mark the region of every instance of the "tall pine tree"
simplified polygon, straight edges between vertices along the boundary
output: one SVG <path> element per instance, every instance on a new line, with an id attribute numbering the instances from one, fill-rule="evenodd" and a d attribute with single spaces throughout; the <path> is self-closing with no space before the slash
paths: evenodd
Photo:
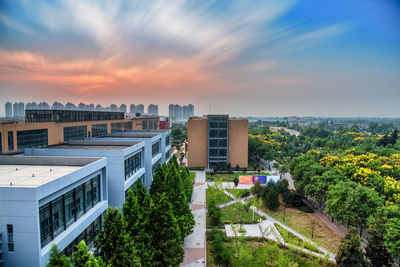
<path id="1" fill-rule="evenodd" d="M 154 172 L 153 176 L 153 180 L 151 185 L 150 188 L 150 195 L 155 195 L 156 193 L 160 193 L 164 192 L 164 181 L 165 181 L 167 165 L 163 164 L 158 166 Z M 172 160 L 171 158 L 170 162 Z"/>
<path id="2" fill-rule="evenodd" d="M 129 190 L 126 200 L 123 206 L 123 210 L 124 218 L 127 223 L 127 231 L 134 241 L 136 248 L 140 253 L 141 263 L 144 266 L 152 266 L 153 262 L 153 254 L 151 230 L 151 225 L 150 218 L 152 215 L 152 211 L 154 207 L 152 200 L 143 184 L 138 179 L 138 182 L 134 189 Z"/>
<path id="3" fill-rule="evenodd" d="M 83 240 L 76 246 L 77 250 L 77 251 L 72 254 L 72 258 L 74 265 L 74 267 L 99 267 L 97 260 L 94 256 L 94 255 L 88 252 L 88 249 L 86 245 L 84 240 Z"/>
<path id="4" fill-rule="evenodd" d="M 170 202 L 165 193 L 161 194 L 157 193 L 152 196 L 154 203 L 154 207 L 151 218 L 152 232 L 152 245 L 155 252 L 153 259 L 155 265 L 160 266 L 175 266 L 183 261 L 184 251 L 183 247 L 181 245 L 181 235 L 176 218 L 174 216 Z"/>
<path id="5" fill-rule="evenodd" d="M 114 210 L 109 207 L 105 214 L 103 222 L 103 230 L 100 230 L 96 241 L 96 245 L 98 253 L 104 259 L 106 264 L 110 264 L 112 266 L 141 266 L 140 259 L 138 256 L 132 239 L 127 232 L 127 225 L 118 208 Z"/>

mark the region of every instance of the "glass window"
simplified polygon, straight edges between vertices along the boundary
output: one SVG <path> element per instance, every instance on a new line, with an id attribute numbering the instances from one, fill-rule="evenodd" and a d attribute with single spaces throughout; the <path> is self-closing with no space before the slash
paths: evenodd
<path id="1" fill-rule="evenodd" d="M 170 144 L 170 136 L 166 136 L 165 141 L 165 146 L 169 146 Z"/>
<path id="2" fill-rule="evenodd" d="M 214 139 L 210 139 L 209 142 L 209 146 L 212 147 L 218 147 L 218 140 Z"/>
<path id="3" fill-rule="evenodd" d="M 120 132 L 122 132 L 122 123 L 111 123 L 111 133 Z"/>
<path id="4" fill-rule="evenodd" d="M 93 202 L 95 206 L 100 200 L 100 176 L 96 176 L 98 177 L 93 178 Z"/>
<path id="5" fill-rule="evenodd" d="M 83 184 L 79 186 L 75 189 L 75 197 L 76 209 L 77 219 L 81 217 L 84 213 L 84 186 Z"/>
<path id="6" fill-rule="evenodd" d="M 85 209 L 86 211 L 90 209 L 93 205 L 93 196 L 92 183 L 92 179 L 84 184 L 86 197 L 85 200 Z"/>
<path id="7" fill-rule="evenodd" d="M 49 243 L 52 239 L 51 222 L 51 216 L 50 203 L 47 204 L 40 208 L 39 212 L 40 222 L 40 230 L 41 242 L 41 246 L 43 247 Z"/>
<path id="8" fill-rule="evenodd" d="M 10 151 L 14 150 L 13 136 L 13 132 L 8 132 L 8 150 Z"/>
<path id="9" fill-rule="evenodd" d="M 64 206 L 63 201 L 63 196 L 62 196 L 51 202 L 52 213 L 52 217 L 53 229 L 52 228 L 53 234 L 53 238 L 54 238 L 64 231 L 65 227 L 64 214 L 63 210 Z"/>
<path id="10" fill-rule="evenodd" d="M 107 124 L 95 124 L 93 125 L 92 126 L 92 137 L 95 137 L 105 135 L 107 134 Z"/>
<path id="11" fill-rule="evenodd" d="M 48 130 L 46 129 L 38 129 L 36 130 L 17 131 L 17 147 L 18 151 L 23 151 L 25 147 L 26 148 L 39 148 L 46 147 L 48 144 Z"/>
<path id="12" fill-rule="evenodd" d="M 73 126 L 69 127 L 65 127 L 63 128 L 64 138 L 64 142 L 68 142 L 70 140 L 81 140 L 87 137 L 87 126 Z"/>
<path id="13" fill-rule="evenodd" d="M 153 120 L 149 120 L 149 130 L 153 130 Z"/>
<path id="14" fill-rule="evenodd" d="M 8 244 L 8 251 L 10 252 L 14 252 L 14 240 L 13 229 L 13 225 L 11 224 L 7 224 L 7 228 Z"/>
<path id="15" fill-rule="evenodd" d="M 160 151 L 160 141 L 155 142 L 157 143 L 152 144 L 152 157 L 155 157 Z"/>
<path id="16" fill-rule="evenodd" d="M 66 223 L 66 227 L 69 227 L 74 221 L 75 223 L 76 216 L 75 218 L 76 211 L 75 207 L 74 194 L 74 190 L 72 190 L 66 194 L 65 195 L 65 209 Z"/>
<path id="17" fill-rule="evenodd" d="M 154 120 L 154 130 L 157 130 L 158 128 L 158 124 L 157 120 Z"/>
<path id="18" fill-rule="evenodd" d="M 125 160 L 125 180 L 135 173 L 141 168 L 142 168 L 141 163 L 141 152 L 139 152 Z"/>
<path id="19" fill-rule="evenodd" d="M 148 122 L 147 120 L 143 120 L 142 123 L 142 130 L 147 130 L 147 126 Z"/>

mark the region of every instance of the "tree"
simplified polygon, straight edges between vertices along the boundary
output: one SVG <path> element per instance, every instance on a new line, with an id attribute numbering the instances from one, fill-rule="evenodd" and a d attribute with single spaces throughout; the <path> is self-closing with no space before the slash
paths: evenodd
<path id="1" fill-rule="evenodd" d="M 366 228 L 368 217 L 374 214 L 379 206 L 381 206 L 382 202 L 375 191 L 355 183 L 345 181 L 347 182 L 340 182 L 334 186 L 330 186 L 327 196 L 326 209 L 325 211 L 341 222 L 345 223 L 349 226 L 359 227 L 361 236 L 362 230 Z"/>
<path id="2" fill-rule="evenodd" d="M 263 197 L 264 204 L 265 204 L 268 209 L 273 210 L 277 209 L 279 206 L 280 205 L 279 200 L 279 194 L 275 185 L 276 184 L 270 183 L 268 183 L 264 190 Z"/>
<path id="3" fill-rule="evenodd" d="M 357 234 L 357 230 L 353 227 L 350 227 L 347 231 L 340 245 L 339 250 L 336 256 L 336 262 L 338 267 L 362 267 L 368 265 L 364 257 L 363 253 L 361 249 L 361 242 L 360 238 Z"/>
<path id="4" fill-rule="evenodd" d="M 284 194 L 283 195 L 283 199 L 282 199 L 285 204 L 290 204 L 296 206 L 301 206 L 303 204 L 302 197 L 299 193 L 290 191 L 288 191 Z"/>
<path id="5" fill-rule="evenodd" d="M 164 183 L 166 175 L 166 167 L 165 163 L 157 166 L 156 170 L 154 172 L 153 176 L 153 180 L 150 187 L 150 194 L 153 195 L 157 193 L 162 193 L 164 190 Z M 174 161 L 176 162 L 176 158 L 175 155 L 173 155 L 169 162 Z"/>
<path id="6" fill-rule="evenodd" d="M 103 230 L 100 230 L 97 238 L 96 239 L 96 245 L 98 254 L 104 259 L 106 264 L 110 264 L 112 266 L 141 266 L 140 259 L 137 255 L 133 240 L 126 231 L 127 225 L 123 217 L 120 213 L 119 208 L 113 209 L 109 206 L 105 214 L 103 222 Z"/>
<path id="7" fill-rule="evenodd" d="M 262 196 L 264 190 L 259 181 L 257 181 L 251 188 L 251 193 L 256 196 L 257 200 L 259 200 Z"/>
<path id="8" fill-rule="evenodd" d="M 383 217 L 379 216 L 370 226 L 368 230 L 370 236 L 367 237 L 368 244 L 366 248 L 366 256 L 370 261 L 371 265 L 375 267 L 387 266 L 391 266 L 393 260 L 385 245 L 385 229 L 384 224 L 385 222 Z"/>
<path id="9" fill-rule="evenodd" d="M 191 233 L 194 226 L 194 218 L 189 206 L 184 189 L 182 179 L 176 163 L 174 165 L 173 163 L 168 166 L 166 174 L 164 185 L 164 191 L 170 202 L 174 215 L 177 220 L 180 229 L 181 239 L 180 238 L 182 244 L 185 237 Z"/>
<path id="10" fill-rule="evenodd" d="M 72 258 L 74 265 L 74 267 L 99 267 L 97 260 L 94 256 L 94 255 L 88 252 L 88 249 L 86 245 L 84 240 L 83 240 L 76 246 L 77 250 L 77 251 L 72 254 Z"/>
<path id="11" fill-rule="evenodd" d="M 283 176 L 287 171 L 288 173 L 288 169 L 285 165 L 281 165 L 279 169 L 280 173 L 280 176 L 281 180 Z"/>
<path id="12" fill-rule="evenodd" d="M 151 218 L 152 232 L 152 244 L 154 252 L 153 262 L 158 266 L 173 266 L 177 265 L 183 261 L 184 250 L 182 246 L 180 229 L 177 221 L 172 211 L 172 208 L 170 202 L 165 193 L 160 194 L 158 193 L 152 196 L 154 204 L 154 207 Z"/>
<path id="13" fill-rule="evenodd" d="M 239 183 L 239 179 L 238 176 L 235 176 L 233 182 L 234 180 L 234 184 L 236 188 L 237 187 Z"/>
<path id="14" fill-rule="evenodd" d="M 216 203 L 214 199 L 211 199 L 211 200 L 208 204 L 207 208 L 210 219 L 210 221 L 211 225 L 219 227 L 222 223 L 221 218 L 221 213 L 220 209 L 216 206 Z"/>
<path id="15" fill-rule="evenodd" d="M 211 230 L 210 235 L 210 241 L 212 242 L 213 246 L 212 250 L 214 261 L 215 264 L 220 265 L 228 266 L 230 264 L 231 260 L 231 251 L 225 246 L 224 245 L 222 232 L 216 227 L 215 227 Z"/>
<path id="16" fill-rule="evenodd" d="M 56 245 L 53 245 L 50 251 L 49 259 L 49 263 L 45 266 L 48 267 L 72 267 L 72 265 L 69 258 L 60 250 L 58 249 Z"/>
<path id="17" fill-rule="evenodd" d="M 151 266 L 153 259 L 153 255 L 151 229 L 150 217 L 152 216 L 152 210 L 155 208 L 152 200 L 146 189 L 139 179 L 134 189 L 130 189 L 123 205 L 123 211 L 124 219 L 126 222 L 127 232 L 133 240 L 137 250 L 140 251 L 140 258 L 142 266 Z"/>

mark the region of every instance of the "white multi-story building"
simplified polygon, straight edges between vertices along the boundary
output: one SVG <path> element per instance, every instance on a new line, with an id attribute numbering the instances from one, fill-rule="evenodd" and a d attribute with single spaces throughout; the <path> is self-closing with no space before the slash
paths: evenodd
<path id="1" fill-rule="evenodd" d="M 32 156 L 74 156 L 97 157 L 105 157 L 107 161 L 108 196 L 108 202 L 111 207 L 121 207 L 125 202 L 126 191 L 133 186 L 140 178 L 144 184 L 145 182 L 145 142 L 122 140 L 113 141 L 104 139 L 100 140 L 94 140 L 90 138 L 89 139 L 72 141 L 71 142 L 40 149 L 25 149 L 25 155 Z"/>
<path id="2" fill-rule="evenodd" d="M 108 195 L 106 173 L 106 158 L 70 157 L 19 157 L 1 156 L 0 161 L 0 225 L 2 258 L 5 266 L 45 266 L 48 262 L 51 247 L 55 244 L 60 249 L 65 251 L 67 255 L 71 255 L 73 249 L 81 240 L 85 240 L 87 244 L 91 246 L 101 223 L 102 215 L 108 207 Z"/>

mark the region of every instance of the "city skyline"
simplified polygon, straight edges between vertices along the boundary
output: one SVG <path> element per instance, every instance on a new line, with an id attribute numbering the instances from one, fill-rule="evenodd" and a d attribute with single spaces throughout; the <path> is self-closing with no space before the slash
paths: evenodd
<path id="1" fill-rule="evenodd" d="M 95 103 L 105 106 L 114 103 L 119 104 L 141 103 L 147 106 L 152 103 L 159 104 L 159 114 L 168 114 L 169 103 L 191 103 L 196 106 L 196 115 L 222 113 L 238 116 L 400 117 L 400 87 L 400 50 L 400 5 L 395 1 L 335 1 L 327 4 L 316 0 L 306 1 L 294 1 L 243 2 L 237 1 L 221 2 L 211 1 L 170 3 L 162 1 L 112 3 L 92 1 L 86 2 L 64 1 L 44 2 L 4 1 L 0 6 L 0 102 L 49 102 Z M 4 103 L 0 107 L 0 117 L 5 115 Z"/>

